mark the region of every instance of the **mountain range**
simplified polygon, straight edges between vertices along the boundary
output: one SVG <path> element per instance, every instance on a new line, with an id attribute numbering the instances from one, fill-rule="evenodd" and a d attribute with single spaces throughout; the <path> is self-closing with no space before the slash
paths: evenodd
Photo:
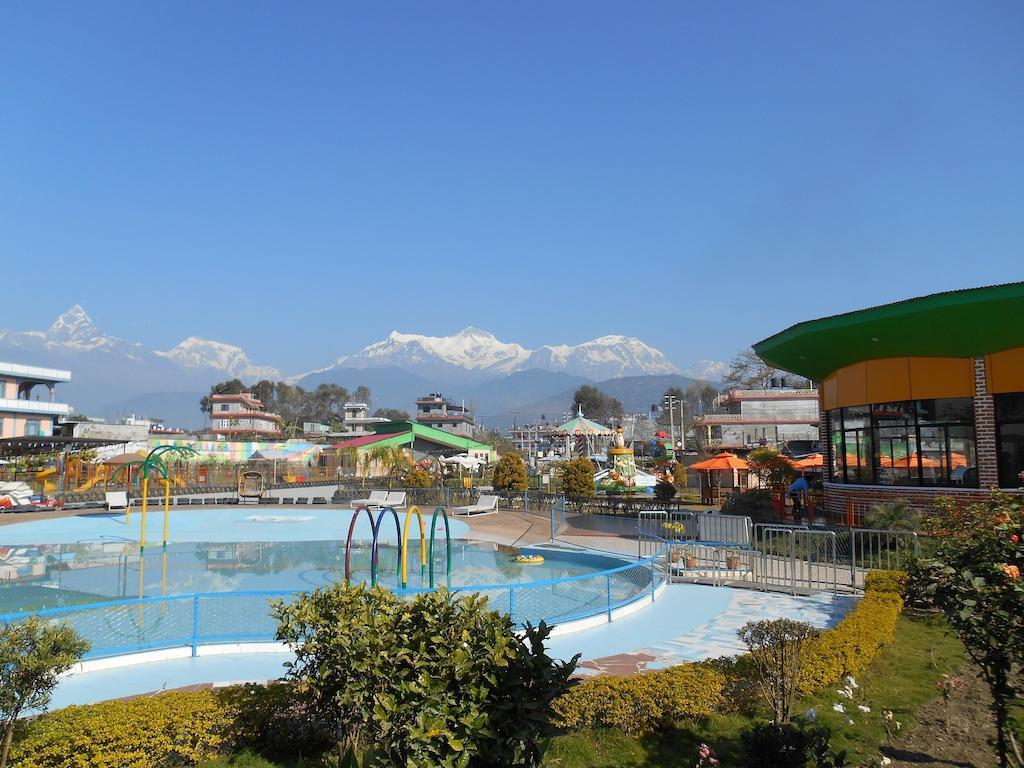
<path id="1" fill-rule="evenodd" d="M 0 330 L 0 356 L 11 362 L 72 370 L 72 381 L 58 389 L 60 399 L 71 403 L 79 413 L 114 418 L 132 413 L 160 417 L 170 424 L 190 428 L 203 424 L 197 401 L 213 382 L 236 377 L 250 384 L 260 379 L 285 380 L 308 388 L 327 381 L 352 389 L 363 383 L 374 392 L 374 406 L 410 409 L 417 396 L 436 390 L 471 404 L 484 419 L 502 423 L 548 415 L 555 419 L 568 405 L 573 390 L 582 383 L 601 382 L 603 389 L 626 392 L 622 399 L 628 410 L 635 410 L 627 400 L 651 400 L 640 380 L 657 380 L 656 387 L 683 385 L 695 378 L 719 379 L 721 362 L 701 361 L 683 374 L 663 353 L 634 337 L 612 335 L 575 345 L 547 345 L 531 350 L 513 342 L 501 341 L 489 332 L 470 326 L 451 336 L 440 337 L 397 332 L 352 354 L 341 355 L 324 368 L 289 376 L 276 367 L 253 363 L 241 347 L 192 336 L 166 351 L 156 350 L 103 333 L 77 304 L 55 320 L 46 331 Z M 646 392 L 633 398 L 637 386 Z"/>

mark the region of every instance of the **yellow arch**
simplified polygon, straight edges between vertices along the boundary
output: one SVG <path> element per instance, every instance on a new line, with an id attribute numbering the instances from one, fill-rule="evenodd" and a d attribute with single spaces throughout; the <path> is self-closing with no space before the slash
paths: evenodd
<path id="1" fill-rule="evenodd" d="M 402 560 L 401 569 L 401 576 L 402 588 L 407 587 L 407 572 L 408 540 L 411 516 L 415 512 L 418 519 L 421 544 L 420 550 L 421 556 L 421 577 L 426 568 L 426 559 L 427 555 L 424 519 L 418 505 L 411 505 L 407 511 L 403 528 Z"/>

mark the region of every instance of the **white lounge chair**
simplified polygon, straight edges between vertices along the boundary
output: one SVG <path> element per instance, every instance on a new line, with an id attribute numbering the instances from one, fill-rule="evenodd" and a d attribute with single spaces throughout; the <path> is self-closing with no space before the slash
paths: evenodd
<path id="1" fill-rule="evenodd" d="M 129 500 L 126 491 L 119 491 L 109 492 L 105 492 L 105 500 L 108 511 L 121 510 L 127 510 L 129 505 Z"/>
<path id="2" fill-rule="evenodd" d="M 383 490 L 373 490 L 368 498 L 352 500 L 350 505 L 354 508 L 361 506 L 365 506 L 369 508 L 376 508 L 384 505 L 388 497 L 388 492 Z"/>
<path id="3" fill-rule="evenodd" d="M 456 507 L 451 510 L 454 515 L 464 514 L 469 516 L 496 513 L 499 499 L 498 495 L 481 495 L 476 503 L 472 505 L 460 507 Z"/>
<path id="4" fill-rule="evenodd" d="M 390 507 L 397 509 L 406 507 L 406 492 L 402 491 L 392 491 L 387 493 L 387 497 L 385 501 L 381 506 Z"/>

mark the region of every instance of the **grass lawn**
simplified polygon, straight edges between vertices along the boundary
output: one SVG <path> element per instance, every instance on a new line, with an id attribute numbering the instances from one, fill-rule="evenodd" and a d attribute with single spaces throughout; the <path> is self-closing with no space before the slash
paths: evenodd
<path id="1" fill-rule="evenodd" d="M 886 739 L 882 716 L 883 709 L 891 709 L 905 732 L 914 726 L 916 709 L 939 696 L 935 683 L 942 675 L 956 673 L 968 662 L 958 639 L 944 633 L 942 620 L 932 617 L 902 617 L 899 623 L 895 642 L 881 653 L 871 666 L 860 678 L 855 700 L 851 702 L 832 690 L 804 699 L 795 709 L 799 715 L 814 707 L 819 714 L 818 721 L 833 730 L 833 748 L 848 751 L 851 762 L 855 765 L 876 754 Z M 680 723 L 677 727 L 640 738 L 632 738 L 614 730 L 599 730 L 570 733 L 556 738 L 543 764 L 549 768 L 674 768 L 695 763 L 697 747 L 705 742 L 715 749 L 725 766 L 741 765 L 740 734 L 765 712 L 727 714 L 715 716 L 702 723 Z M 301 764 L 271 762 L 257 756 L 243 754 L 207 763 L 202 768 L 302 768 Z M 849 714 L 834 713 L 832 705 L 842 702 Z M 858 704 L 869 707 L 872 712 L 865 714 L 857 709 Z"/>
<path id="2" fill-rule="evenodd" d="M 962 668 L 967 661 L 960 641 L 945 633 L 942 622 L 934 618 L 902 617 L 899 623 L 895 642 L 884 650 L 859 680 L 856 700 L 852 703 L 832 689 L 800 702 L 796 711 L 801 714 L 813 706 L 819 714 L 819 722 L 833 730 L 833 748 L 847 750 L 854 765 L 869 755 L 876 755 L 886 736 L 881 714 L 884 709 L 892 710 L 905 729 L 912 727 L 916 708 L 938 696 L 935 681 Z M 631 738 L 610 730 L 572 733 L 557 738 L 544 764 L 564 768 L 676 768 L 696 761 L 696 750 L 700 743 L 707 743 L 717 751 L 724 765 L 737 765 L 740 758 L 739 734 L 755 720 L 755 716 L 735 714 L 716 716 L 699 725 L 681 724 L 678 728 L 639 739 Z M 843 715 L 832 710 L 832 705 L 840 700 L 851 714 Z M 870 707 L 871 713 L 865 714 L 856 709 L 858 704 Z"/>

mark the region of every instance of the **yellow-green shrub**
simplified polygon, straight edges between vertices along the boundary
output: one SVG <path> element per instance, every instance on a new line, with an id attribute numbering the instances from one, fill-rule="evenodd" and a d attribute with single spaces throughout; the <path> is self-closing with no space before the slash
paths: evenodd
<path id="1" fill-rule="evenodd" d="M 69 707 L 46 714 L 33 721 L 12 750 L 12 767 L 17 768 L 150 768 L 154 766 L 190 766 L 211 759 L 226 747 L 234 717 L 230 708 L 223 705 L 211 691 L 171 692 L 143 698 Z"/>
<path id="2" fill-rule="evenodd" d="M 703 717 L 713 714 L 723 702 L 722 692 L 726 679 L 721 673 L 700 664 L 686 664 L 666 669 L 625 677 L 613 676 L 599 677 L 582 683 L 554 702 L 558 724 L 563 727 L 613 727 L 631 735 L 639 735 L 680 719 Z"/>
<path id="3" fill-rule="evenodd" d="M 907 572 L 900 570 L 871 570 L 866 574 L 864 582 L 866 592 L 885 592 L 903 595 L 907 580 Z"/>
<path id="4" fill-rule="evenodd" d="M 867 667 L 881 649 L 893 641 L 897 622 L 903 607 L 902 597 L 897 593 L 886 591 L 868 590 L 856 607 L 832 629 L 823 633 L 815 642 L 802 665 L 800 689 L 809 693 L 834 684 L 845 675 L 857 675 Z"/>

